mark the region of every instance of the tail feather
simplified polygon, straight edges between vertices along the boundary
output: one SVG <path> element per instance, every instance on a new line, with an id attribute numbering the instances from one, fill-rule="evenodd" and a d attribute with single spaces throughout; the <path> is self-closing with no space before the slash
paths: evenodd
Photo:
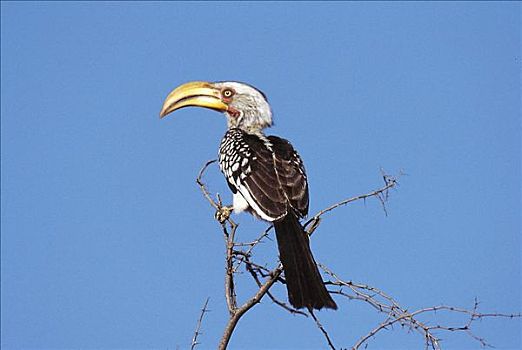
<path id="1" fill-rule="evenodd" d="M 280 259 L 282 263 L 286 281 L 289 301 L 296 308 L 320 309 L 324 308 L 337 309 L 337 306 L 331 297 L 324 284 L 315 261 L 310 250 L 308 234 L 304 230 L 295 214 L 290 213 L 279 221 L 274 223 L 278 244 Z"/>

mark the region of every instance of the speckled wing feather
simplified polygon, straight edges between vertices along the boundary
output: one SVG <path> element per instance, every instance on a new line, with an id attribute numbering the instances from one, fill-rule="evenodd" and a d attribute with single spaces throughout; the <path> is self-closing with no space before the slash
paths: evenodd
<path id="1" fill-rule="evenodd" d="M 257 215 L 273 221 L 280 219 L 288 213 L 290 207 L 300 216 L 305 216 L 308 211 L 308 188 L 305 170 L 300 158 L 288 141 L 275 136 L 266 137 L 255 134 L 249 134 L 239 129 L 234 128 L 227 131 L 220 146 L 220 166 L 233 192 L 240 192 Z"/>
<path id="2" fill-rule="evenodd" d="M 270 141 L 274 156 L 274 163 L 279 183 L 291 207 L 297 212 L 300 217 L 304 217 L 308 214 L 309 202 L 309 195 L 307 178 L 303 162 L 298 154 L 287 140 L 274 136 L 269 136 L 268 139 Z"/>

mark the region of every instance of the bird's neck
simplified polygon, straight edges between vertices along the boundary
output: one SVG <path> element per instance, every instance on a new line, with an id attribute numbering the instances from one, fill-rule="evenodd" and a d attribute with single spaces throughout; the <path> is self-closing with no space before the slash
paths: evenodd
<path id="1" fill-rule="evenodd" d="M 259 114 L 258 112 L 249 110 L 233 110 L 233 114 L 230 110 L 225 113 L 227 117 L 228 128 L 237 128 L 242 130 L 250 134 L 262 134 L 264 129 L 272 125 L 272 121 L 271 114 L 263 115 L 265 114 Z"/>
<path id="2" fill-rule="evenodd" d="M 250 134 L 258 135 L 259 136 L 264 136 L 263 128 L 260 127 L 256 125 L 257 126 L 250 126 L 242 127 L 241 129 L 247 133 Z"/>

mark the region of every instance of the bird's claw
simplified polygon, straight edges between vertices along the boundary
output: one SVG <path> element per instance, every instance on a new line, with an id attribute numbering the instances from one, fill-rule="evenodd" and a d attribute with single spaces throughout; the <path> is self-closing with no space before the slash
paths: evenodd
<path id="1" fill-rule="evenodd" d="M 224 223 L 230 216 L 232 211 L 233 211 L 233 207 L 231 206 L 221 206 L 220 208 L 216 210 L 215 217 L 215 219 L 219 221 L 220 223 Z"/>

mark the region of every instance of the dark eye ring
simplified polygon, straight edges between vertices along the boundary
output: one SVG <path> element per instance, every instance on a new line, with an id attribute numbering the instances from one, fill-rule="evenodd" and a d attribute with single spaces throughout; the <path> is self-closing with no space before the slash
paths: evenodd
<path id="1" fill-rule="evenodd" d="M 234 91 L 231 89 L 227 89 L 229 88 L 225 89 L 224 89 L 222 93 L 223 97 L 228 98 L 232 97 L 234 95 Z"/>

